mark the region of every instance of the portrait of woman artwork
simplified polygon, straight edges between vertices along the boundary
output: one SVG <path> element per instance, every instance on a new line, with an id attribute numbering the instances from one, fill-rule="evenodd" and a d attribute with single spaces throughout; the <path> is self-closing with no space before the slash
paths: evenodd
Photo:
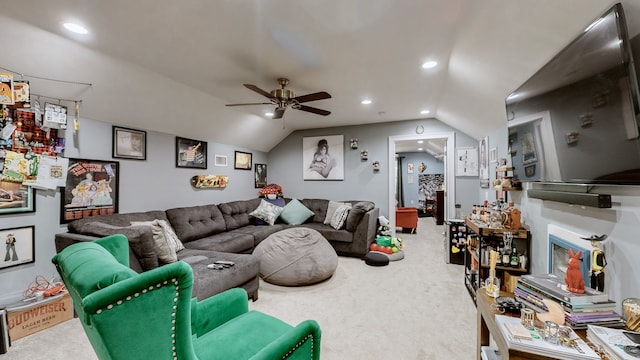
<path id="1" fill-rule="evenodd" d="M 342 135 L 330 135 L 332 136 L 310 137 L 303 138 L 303 176 L 304 180 L 344 180 L 344 148 L 343 142 L 344 140 Z"/>

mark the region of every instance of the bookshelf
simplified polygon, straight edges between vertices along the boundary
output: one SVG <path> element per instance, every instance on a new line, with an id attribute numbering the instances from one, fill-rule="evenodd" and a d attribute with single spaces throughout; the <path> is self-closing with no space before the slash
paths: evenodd
<path id="1" fill-rule="evenodd" d="M 512 240 L 516 245 L 518 254 L 526 254 L 527 258 L 524 265 L 519 264 L 517 268 L 509 265 L 500 265 L 496 266 L 496 276 L 500 278 L 503 285 L 503 290 L 505 290 L 505 277 L 518 276 L 530 273 L 530 262 L 528 258 L 530 252 L 530 234 L 528 230 L 522 229 L 491 228 L 482 222 L 471 219 L 467 217 L 465 223 L 467 230 L 467 250 L 465 254 L 464 264 L 465 268 L 465 285 L 475 303 L 477 297 L 476 293 L 489 274 L 489 252 L 498 248 L 504 246 L 504 238 L 506 233 L 511 233 Z"/>

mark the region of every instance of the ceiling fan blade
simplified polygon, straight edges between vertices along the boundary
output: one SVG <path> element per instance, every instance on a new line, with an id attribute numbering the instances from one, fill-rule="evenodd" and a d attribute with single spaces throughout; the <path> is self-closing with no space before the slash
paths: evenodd
<path id="1" fill-rule="evenodd" d="M 310 94 L 299 96 L 292 99 L 300 103 L 312 101 L 321 100 L 331 98 L 330 94 L 324 91 L 320 92 L 318 92 Z"/>
<path id="2" fill-rule="evenodd" d="M 299 108 L 296 109 L 300 110 L 305 111 L 313 113 L 320 115 L 326 116 L 330 114 L 331 114 L 331 112 L 326 110 L 321 109 L 308 106 L 304 105 L 300 105 Z"/>
<path id="3" fill-rule="evenodd" d="M 274 96 L 270 93 L 257 87 L 256 85 L 250 84 L 243 84 L 245 87 L 262 95 L 268 98 L 274 98 Z"/>
<path id="4" fill-rule="evenodd" d="M 274 114 L 272 118 L 273 119 L 278 119 L 282 118 L 286 109 L 287 108 L 281 107 L 275 109 Z"/>
<path id="5" fill-rule="evenodd" d="M 272 103 L 268 102 L 263 102 L 259 103 L 245 103 L 229 104 L 224 105 L 226 106 L 236 106 L 253 105 L 272 105 Z"/>

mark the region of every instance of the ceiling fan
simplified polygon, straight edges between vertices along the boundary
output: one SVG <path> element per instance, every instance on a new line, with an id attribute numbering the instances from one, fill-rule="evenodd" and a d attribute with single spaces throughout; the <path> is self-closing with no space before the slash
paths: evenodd
<path id="1" fill-rule="evenodd" d="M 287 107 L 291 107 L 293 109 L 305 111 L 324 116 L 330 115 L 330 111 L 304 105 L 301 103 L 331 98 L 330 94 L 324 91 L 298 96 L 291 90 L 284 88 L 289 84 L 289 80 L 286 78 L 278 78 L 278 82 L 281 87 L 268 92 L 259 88 L 255 85 L 249 84 L 242 84 L 247 88 L 256 92 L 268 98 L 270 102 L 252 103 L 228 104 L 225 106 L 263 105 L 266 104 L 272 104 L 277 106 L 274 112 L 273 119 L 278 119 L 282 118 Z"/>

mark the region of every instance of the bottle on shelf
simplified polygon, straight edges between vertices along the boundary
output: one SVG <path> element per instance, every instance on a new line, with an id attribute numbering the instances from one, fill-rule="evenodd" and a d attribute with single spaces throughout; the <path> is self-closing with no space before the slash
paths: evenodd
<path id="1" fill-rule="evenodd" d="M 502 256 L 502 262 L 503 266 L 510 266 L 511 253 L 511 249 L 505 246 L 503 249 Z"/>
<path id="2" fill-rule="evenodd" d="M 517 253 L 516 242 L 512 240 L 511 250 L 510 261 L 510 266 L 516 268 L 520 267 L 519 266 L 519 257 Z"/>
<path id="3" fill-rule="evenodd" d="M 503 265 L 503 261 L 502 260 L 503 256 L 502 256 L 504 251 L 503 247 L 500 247 L 500 245 L 497 249 L 497 253 L 498 253 L 496 261 L 496 266 L 501 266 Z"/>
<path id="4" fill-rule="evenodd" d="M 463 219 L 464 217 L 463 212 L 462 214 L 461 204 L 455 204 L 455 215 L 456 219 Z"/>

